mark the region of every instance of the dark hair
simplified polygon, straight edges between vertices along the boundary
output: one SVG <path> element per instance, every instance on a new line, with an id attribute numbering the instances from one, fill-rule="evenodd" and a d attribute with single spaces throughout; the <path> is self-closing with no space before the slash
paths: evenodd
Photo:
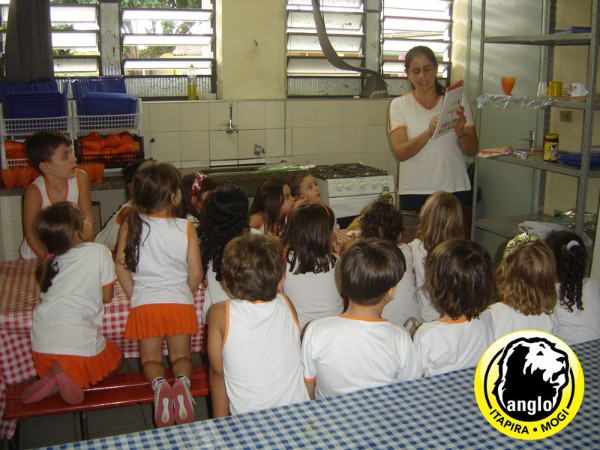
<path id="1" fill-rule="evenodd" d="M 319 203 L 302 205 L 291 215 L 283 241 L 283 245 L 287 251 L 286 259 L 290 265 L 290 269 L 294 274 L 315 273 L 322 273 L 327 272 L 335 266 L 336 258 L 331 252 L 331 236 L 333 229 L 332 217 L 333 213 L 328 206 Z"/>
<path id="2" fill-rule="evenodd" d="M 236 299 L 247 300 L 271 300 L 276 297 L 279 284 L 284 276 L 286 267 L 283 255 L 283 248 L 281 244 L 271 237 L 257 234 L 245 234 L 231 240 L 225 247 L 222 266 L 222 278 L 226 287 Z"/>
<path id="3" fill-rule="evenodd" d="M 578 310 L 585 310 L 582 301 L 583 281 L 586 272 L 587 258 L 587 252 L 583 241 L 575 232 L 566 231 L 552 231 L 546 239 L 547 244 L 553 252 L 556 262 L 556 274 L 560 284 L 558 300 L 569 312 L 573 312 L 573 307 L 575 304 Z"/>
<path id="4" fill-rule="evenodd" d="M 375 237 L 389 240 L 395 242 L 398 238 L 399 234 L 403 231 L 403 221 L 402 214 L 397 208 L 386 201 L 382 200 L 374 201 L 360 219 L 361 236 L 366 238 Z"/>
<path id="5" fill-rule="evenodd" d="M 406 263 L 402 252 L 395 243 L 388 240 L 374 238 L 360 239 L 348 247 L 340 261 L 340 277 L 342 294 L 347 295 L 351 301 L 360 305 L 369 306 L 379 303 L 390 289 L 398 284 L 406 271 Z"/>
<path id="6" fill-rule="evenodd" d="M 55 151 L 59 146 L 64 145 L 72 147 L 72 140 L 67 134 L 59 132 L 47 131 L 42 131 L 32 134 L 25 142 L 25 150 L 30 163 L 36 169 L 41 172 L 40 168 L 40 164 L 44 162 L 50 162 Z"/>
<path id="7" fill-rule="evenodd" d="M 408 51 L 405 56 L 405 72 L 408 73 L 413 59 L 418 56 L 424 56 L 428 59 L 434 64 L 436 68 L 436 73 L 438 65 L 437 59 L 433 51 L 429 47 L 425 46 L 415 46 Z M 445 88 L 441 85 L 436 76 L 435 83 L 436 93 L 439 95 L 445 95 Z"/>
<path id="8" fill-rule="evenodd" d="M 173 197 L 179 189 L 180 181 L 180 173 L 172 164 L 164 162 L 156 162 L 152 160 L 144 162 L 135 172 L 133 180 L 133 191 L 132 195 L 136 208 L 127 215 L 128 232 L 125 249 L 125 267 L 132 272 L 136 272 L 139 259 L 139 249 L 143 226 L 145 222 L 139 214 L 150 214 L 158 212 L 165 208 L 170 208 L 170 215 L 175 216 L 177 207 L 172 201 Z"/>
<path id="9" fill-rule="evenodd" d="M 42 292 L 47 292 L 48 288 L 52 285 L 52 281 L 59 271 L 59 267 L 55 259 L 56 256 L 63 255 L 73 247 L 73 236 L 79 234 L 83 228 L 84 222 L 84 215 L 76 205 L 70 202 L 63 201 L 52 205 L 42 210 L 36 219 L 34 227 L 37 234 L 40 240 L 47 248 L 47 253 L 43 260 L 37 268 L 36 275 L 38 281 Z"/>
<path id="10" fill-rule="evenodd" d="M 303 172 L 300 172 L 294 176 L 289 180 L 289 185 L 292 197 L 297 197 L 299 194 L 300 185 L 302 181 L 305 178 L 313 175 L 309 172 Z"/>
<path id="11" fill-rule="evenodd" d="M 282 233 L 285 225 L 285 218 L 280 217 L 280 213 L 281 207 L 284 201 L 283 194 L 283 187 L 287 184 L 284 180 L 277 178 L 273 178 L 266 181 L 259 186 L 257 190 L 252 204 L 249 211 L 249 216 L 259 212 L 263 213 L 265 218 L 265 234 L 269 233 L 278 235 Z"/>
<path id="12" fill-rule="evenodd" d="M 134 175 L 138 168 L 145 162 L 149 161 L 153 161 L 153 158 L 147 159 L 137 159 L 130 162 L 124 167 L 122 171 L 124 182 L 126 186 L 130 183 L 132 183 Z"/>
<path id="13" fill-rule="evenodd" d="M 447 314 L 451 319 L 457 319 L 463 315 L 469 320 L 476 318 L 489 306 L 495 296 L 495 288 L 494 265 L 488 252 L 480 245 L 472 241 L 464 239 L 453 239 L 441 243 L 435 247 L 426 259 L 425 266 L 426 277 L 424 287 L 431 297 L 433 305 L 439 312 Z"/>
<path id="14" fill-rule="evenodd" d="M 182 200 L 179 208 L 178 217 L 186 218 L 189 213 L 199 221 L 201 212 L 192 202 L 193 197 L 200 199 L 202 198 L 203 194 L 211 191 L 217 188 L 217 183 L 212 179 L 208 177 L 204 178 L 201 188 L 193 196 L 192 191 L 193 186 L 197 173 L 185 175 L 182 179 L 181 184 Z"/>
<path id="15" fill-rule="evenodd" d="M 201 213 L 199 230 L 204 274 L 208 269 L 208 265 L 212 260 L 212 269 L 215 273 L 218 281 L 222 280 L 222 263 L 224 248 L 231 239 L 249 231 L 248 204 L 248 198 L 240 188 L 232 185 L 217 188 L 210 193 L 206 200 Z"/>
<path id="16" fill-rule="evenodd" d="M 554 256 L 548 245 L 543 241 L 535 240 L 514 248 L 501 263 L 496 272 L 498 293 L 503 301 L 517 311 L 525 315 L 551 314 L 556 306 L 557 296 L 555 285 L 555 278 L 556 272 Z"/>

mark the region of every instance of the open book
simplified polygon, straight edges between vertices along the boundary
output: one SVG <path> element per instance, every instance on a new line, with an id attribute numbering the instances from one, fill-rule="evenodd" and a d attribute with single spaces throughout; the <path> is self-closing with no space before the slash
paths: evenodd
<path id="1" fill-rule="evenodd" d="M 431 139 L 433 140 L 454 130 L 456 120 L 455 111 L 461 106 L 462 102 L 464 81 L 460 80 L 447 88 L 445 92 L 444 98 L 438 122 Z"/>

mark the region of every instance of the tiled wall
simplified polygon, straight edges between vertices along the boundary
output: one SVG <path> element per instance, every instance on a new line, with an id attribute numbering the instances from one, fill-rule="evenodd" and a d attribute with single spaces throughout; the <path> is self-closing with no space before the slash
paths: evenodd
<path id="1" fill-rule="evenodd" d="M 227 134 L 225 130 L 229 115 L 229 101 L 149 102 L 143 104 L 141 133 L 144 137 L 146 156 L 163 161 L 170 161 L 179 168 L 206 167 L 214 160 L 255 158 L 254 152 L 255 144 L 265 149 L 266 163 L 277 163 L 283 160 L 295 163 L 324 164 L 360 162 L 387 170 L 392 175 L 396 176 L 396 164 L 388 146 L 386 128 L 388 99 L 342 99 L 336 100 L 311 100 L 233 101 L 233 122 L 238 128 L 238 133 Z M 0 197 L 0 260 L 18 259 L 18 246 L 22 239 L 21 216 L 21 196 Z M 106 220 L 121 201 L 124 193 L 120 191 L 94 191 L 91 199 L 100 201 L 102 221 Z"/>

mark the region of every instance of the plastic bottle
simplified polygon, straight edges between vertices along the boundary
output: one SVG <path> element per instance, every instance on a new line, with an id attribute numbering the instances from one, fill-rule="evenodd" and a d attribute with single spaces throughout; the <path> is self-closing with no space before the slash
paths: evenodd
<path id="1" fill-rule="evenodd" d="M 187 94 L 188 100 L 197 100 L 197 92 L 196 75 L 193 63 L 187 71 Z"/>

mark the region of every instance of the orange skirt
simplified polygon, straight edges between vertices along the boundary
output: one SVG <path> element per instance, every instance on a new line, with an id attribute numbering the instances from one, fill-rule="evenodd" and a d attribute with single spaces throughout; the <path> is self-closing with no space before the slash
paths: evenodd
<path id="1" fill-rule="evenodd" d="M 63 370 L 77 385 L 83 389 L 87 388 L 97 383 L 105 378 L 113 372 L 119 369 L 122 364 L 123 358 L 121 350 L 111 341 L 106 338 L 106 345 L 103 351 L 97 355 L 92 357 L 88 357 L 69 355 L 50 354 L 33 352 L 33 360 L 37 373 L 41 377 L 49 370 L 54 361 L 58 362 Z"/>
<path id="2" fill-rule="evenodd" d="M 195 306 L 194 305 L 174 304 L 153 304 L 136 307 L 130 310 L 123 336 L 129 339 L 143 339 L 176 335 L 192 335 L 197 334 L 199 329 Z"/>

